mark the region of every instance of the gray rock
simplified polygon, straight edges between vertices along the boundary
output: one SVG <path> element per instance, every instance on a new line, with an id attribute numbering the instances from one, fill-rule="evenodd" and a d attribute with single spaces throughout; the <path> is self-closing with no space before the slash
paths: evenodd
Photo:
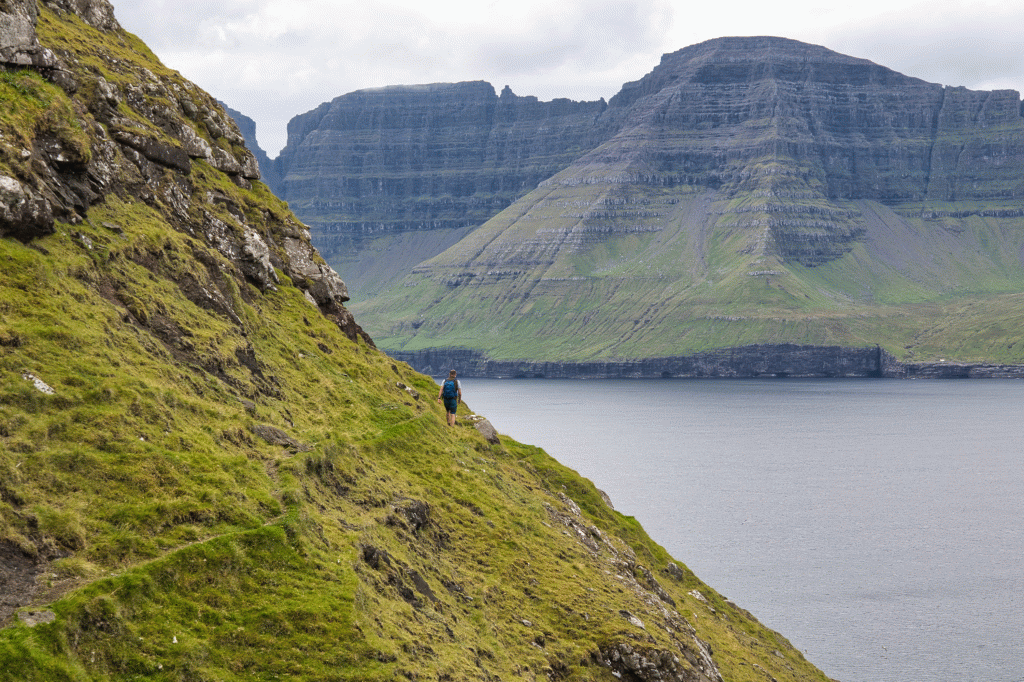
<path id="1" fill-rule="evenodd" d="M 311 449 L 310 446 L 301 443 L 290 436 L 280 429 L 272 426 L 261 424 L 250 426 L 250 430 L 255 434 L 271 445 L 277 445 L 300 451 L 307 451 Z"/>
<path id="2" fill-rule="evenodd" d="M 114 9 L 108 0 L 48 0 L 49 5 L 77 15 L 86 23 L 97 29 L 107 31 L 117 30 L 121 28 L 114 15 Z"/>
<path id="3" fill-rule="evenodd" d="M 188 153 L 183 149 L 158 140 L 140 135 L 124 130 L 115 130 L 112 135 L 114 139 L 141 153 L 144 157 L 153 162 L 179 171 L 185 174 L 191 173 L 191 162 Z"/>
<path id="4" fill-rule="evenodd" d="M 56 391 L 37 376 L 29 372 L 24 372 L 22 377 L 26 380 L 31 381 L 36 389 L 41 392 L 48 395 L 55 395 Z"/>
<path id="5" fill-rule="evenodd" d="M 405 517 L 414 531 L 419 531 L 430 523 L 430 507 L 426 502 L 418 500 L 411 500 L 399 509 Z"/>
<path id="6" fill-rule="evenodd" d="M 261 178 L 260 166 L 254 154 L 246 149 L 240 161 L 240 173 L 245 179 L 256 180 Z"/>
<path id="7" fill-rule="evenodd" d="M 637 617 L 628 611 L 626 610 L 620 610 L 620 615 L 636 627 L 643 629 L 645 629 L 643 622 Z"/>
<path id="8" fill-rule="evenodd" d="M 289 261 L 286 271 L 293 280 L 301 279 L 306 281 L 306 290 L 320 306 L 331 303 L 342 303 L 349 300 L 347 287 L 338 274 L 322 260 L 309 242 L 298 238 L 286 237 L 282 242 Z"/>
<path id="9" fill-rule="evenodd" d="M 406 391 L 412 397 L 416 400 L 420 400 L 420 396 L 419 392 L 412 388 L 399 381 L 395 383 L 397 387 Z"/>
<path id="10" fill-rule="evenodd" d="M 179 132 L 178 137 L 182 144 L 182 148 L 191 158 L 201 158 L 209 160 L 213 158 L 214 153 L 212 147 L 206 140 L 199 136 L 191 126 L 186 125 L 182 125 Z"/>
<path id="11" fill-rule="evenodd" d="M 18 618 L 29 627 L 34 627 L 38 625 L 54 622 L 56 619 L 56 614 L 51 611 L 45 610 L 43 611 L 22 611 L 18 613 Z"/>
<path id="12" fill-rule="evenodd" d="M 500 440 L 497 431 L 487 419 L 483 419 L 474 423 L 474 426 L 484 437 L 487 441 L 493 444 L 499 444 Z"/>
<path id="13" fill-rule="evenodd" d="M 241 228 L 241 238 L 238 234 L 239 230 L 234 228 L 212 214 L 207 213 L 205 234 L 207 242 L 234 263 L 244 275 L 263 289 L 268 290 L 273 288 L 279 281 L 270 259 L 270 249 L 262 237 L 247 225 Z"/>
<path id="14" fill-rule="evenodd" d="M 241 252 L 236 258 L 243 272 L 250 278 L 257 282 L 263 289 L 272 289 L 278 282 L 278 277 L 270 261 L 270 253 L 269 246 L 257 232 L 251 228 L 246 227 L 241 245 Z"/>
<path id="15" fill-rule="evenodd" d="M 212 156 L 209 163 L 219 170 L 230 175 L 237 175 L 241 173 L 242 167 L 235 157 L 228 152 L 221 148 L 214 146 L 212 149 Z"/>
<path id="16" fill-rule="evenodd" d="M 0 174 L 0 236 L 11 236 L 24 240 L 52 233 L 54 229 L 54 217 L 52 205 L 32 189 L 9 176 Z"/>

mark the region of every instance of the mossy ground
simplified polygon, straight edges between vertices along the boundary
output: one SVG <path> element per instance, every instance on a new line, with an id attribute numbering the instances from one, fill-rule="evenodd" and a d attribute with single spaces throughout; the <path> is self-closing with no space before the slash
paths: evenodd
<path id="1" fill-rule="evenodd" d="M 324 680 L 616 679 L 603 659 L 625 642 L 640 654 L 672 651 L 692 673 L 699 639 L 709 643 L 725 680 L 826 680 L 779 635 L 766 629 L 684 569 L 670 570 L 671 559 L 634 520 L 612 511 L 592 484 L 533 447 L 505 439 L 493 445 L 466 422 L 448 429 L 434 381 L 346 334 L 279 271 L 277 287 L 259 289 L 162 198 L 112 190 L 52 233 L 26 242 L 0 238 L 0 556 L 18 559 L 3 585 L 0 680 L 50 682 L 65 680 Z M 100 33 L 77 19 L 41 11 L 40 39 L 71 65 L 81 86 L 73 98 L 31 73 L 5 73 L 0 80 L 5 172 L 32 174 L 18 146 L 53 133 L 84 162 L 99 125 L 84 114 L 102 76 L 125 92 L 159 74 L 202 107 L 212 100 L 161 65 L 137 39 L 122 32 Z M 187 180 L 171 178 L 191 191 L 190 217 L 207 212 L 236 228 L 242 213 L 282 260 L 281 237 L 301 238 L 288 209 L 260 184 L 244 191 L 203 161 L 195 160 Z M 129 106 L 122 114 L 165 143 L 169 135 Z M 148 107 L 165 90 L 135 90 Z M 39 611 L 53 617 L 33 624 L 18 617 Z M 143 184 L 127 161 L 118 171 Z M 655 579 L 675 607 L 656 597 Z M 157 184 L 174 171 L 158 168 Z"/>
<path id="2" fill-rule="evenodd" d="M 765 669 L 778 679 L 825 679 L 781 638 L 723 600 L 688 571 L 667 573 L 670 559 L 633 520 L 611 511 L 591 484 L 536 449 L 507 439 L 492 445 L 466 422 L 447 429 L 434 382 L 361 341 L 353 342 L 281 272 L 276 289 L 259 290 L 195 230 L 172 226 L 161 204 L 110 193 L 75 224 L 58 222 L 54 233 L 28 242 L 0 239 L 0 551 L 30 559 L 4 596 L 24 612 L 50 611 L 55 619 L 32 626 L 11 614 L 0 629 L 0 681 L 165 680 L 615 679 L 601 657 L 624 641 L 639 651 L 679 651 L 683 615 L 713 647 L 716 663 L 729 680 L 760 680 Z M 13 73 L 2 78 L 0 93 L 11 105 L 1 122 L 6 140 L 64 129 L 73 140 L 75 101 L 31 73 Z M 228 200 L 194 207 L 235 225 L 228 203 L 263 231 L 275 249 L 293 219 L 263 185 L 243 191 L 200 160 L 189 177 L 196 191 Z M 60 23 L 44 12 L 42 31 L 69 53 L 88 30 L 72 17 Z M 648 567 L 678 606 L 671 618 L 643 582 Z M 121 36 L 119 58 L 160 70 L 130 38 Z M 278 429 L 290 438 L 281 446 L 256 435 L 265 426 Z M 88 52 L 81 63 L 102 71 L 106 58 Z M 624 610 L 644 620 L 645 630 L 629 623 Z"/>
<path id="3" fill-rule="evenodd" d="M 39 596 L 58 618 L 32 628 L 14 621 L 0 633 L 1 680 L 319 680 L 527 678 L 614 679 L 594 661 L 602 648 L 625 637 L 639 646 L 673 646 L 652 612 L 606 549 L 591 551 L 551 514 L 567 510 L 560 492 L 581 506 L 583 523 L 609 535 L 611 545 L 652 569 L 733 680 L 760 680 L 755 663 L 779 679 L 825 679 L 783 640 L 730 606 L 687 571 L 681 581 L 663 572 L 671 558 L 631 519 L 608 509 L 592 485 L 535 448 L 506 440 L 493 446 L 465 422 L 449 430 L 436 400 L 436 384 L 366 345 L 349 341 L 291 286 L 273 292 L 239 289 L 240 325 L 185 300 L 175 282 L 208 277 L 189 255 L 204 245 L 168 227 L 146 207 L 120 199 L 96 208 L 96 218 L 126 226 L 123 234 L 98 224 L 60 225 L 56 234 L 29 244 L 0 240 L 0 469 L 3 473 L 0 539 L 33 553 L 57 557 L 43 575 Z M 267 444 L 250 431 L 255 424 L 277 425 L 302 445 L 296 449 Z M 417 527 L 403 512 L 413 502 L 426 502 L 430 521 Z M 640 613 L 648 630 L 640 632 L 618 613 Z M 168 337 L 153 332 L 155 320 L 186 333 Z M 25 373 L 39 377 L 55 390 L 53 396 L 38 391 Z M 374 567 L 365 559 L 368 546 L 386 556 Z M 236 351 L 249 348 L 256 368 L 240 363 Z M 687 593 L 695 588 L 709 599 L 714 610 Z M 398 382 L 420 392 L 416 400 Z"/>

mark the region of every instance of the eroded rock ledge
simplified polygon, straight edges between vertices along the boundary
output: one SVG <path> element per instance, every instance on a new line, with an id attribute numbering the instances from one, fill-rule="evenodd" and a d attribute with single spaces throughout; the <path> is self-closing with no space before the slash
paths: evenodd
<path id="1" fill-rule="evenodd" d="M 1024 365 L 1002 365 L 979 363 L 903 363 L 879 347 L 859 348 L 781 344 L 777 345 L 754 345 L 708 351 L 685 356 L 614 362 L 534 362 L 523 360 L 491 360 L 481 353 L 470 349 L 442 348 L 411 352 L 388 351 L 392 357 L 407 362 L 417 371 L 437 376 L 455 367 L 462 376 L 489 378 L 562 378 L 585 379 L 622 378 L 974 378 L 1024 378 Z"/>

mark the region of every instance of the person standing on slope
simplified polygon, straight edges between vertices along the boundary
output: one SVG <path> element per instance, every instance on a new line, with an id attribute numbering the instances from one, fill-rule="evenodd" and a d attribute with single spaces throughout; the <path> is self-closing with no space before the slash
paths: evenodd
<path id="1" fill-rule="evenodd" d="M 462 398 L 461 384 L 456 378 L 456 370 L 452 369 L 449 373 L 448 377 L 442 384 L 438 396 L 438 402 L 444 402 L 447 414 L 448 425 L 451 427 L 455 426 L 456 414 L 457 408 Z"/>

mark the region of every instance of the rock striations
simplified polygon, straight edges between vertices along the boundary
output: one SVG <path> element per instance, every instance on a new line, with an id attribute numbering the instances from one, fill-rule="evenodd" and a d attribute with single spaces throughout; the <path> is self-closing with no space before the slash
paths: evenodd
<path id="1" fill-rule="evenodd" d="M 595 124 L 606 107 L 605 102 L 539 101 L 534 97 L 518 97 L 507 87 L 499 94 L 486 82 L 465 83 L 390 87 L 347 94 L 293 119 L 288 125 L 288 144 L 275 161 L 274 171 L 281 178 L 273 188 L 313 228 L 318 249 L 356 286 L 371 291 L 406 271 L 415 261 L 437 254 L 607 137 L 606 128 Z"/>
<path id="2" fill-rule="evenodd" d="M 438 256 L 421 260 L 377 297 L 357 304 L 363 320 L 387 348 L 415 353 L 430 348 L 469 348 L 490 359 L 546 362 L 625 361 L 684 356 L 722 348 L 786 344 L 884 349 L 901 360 L 928 361 L 943 358 L 1018 364 L 1023 338 L 1002 320 L 1021 317 L 1018 293 L 1024 292 L 1024 121 L 1016 91 L 979 92 L 923 82 L 862 59 L 779 37 L 716 39 L 669 54 L 645 78 L 625 85 L 592 122 L 594 146 Z"/>

